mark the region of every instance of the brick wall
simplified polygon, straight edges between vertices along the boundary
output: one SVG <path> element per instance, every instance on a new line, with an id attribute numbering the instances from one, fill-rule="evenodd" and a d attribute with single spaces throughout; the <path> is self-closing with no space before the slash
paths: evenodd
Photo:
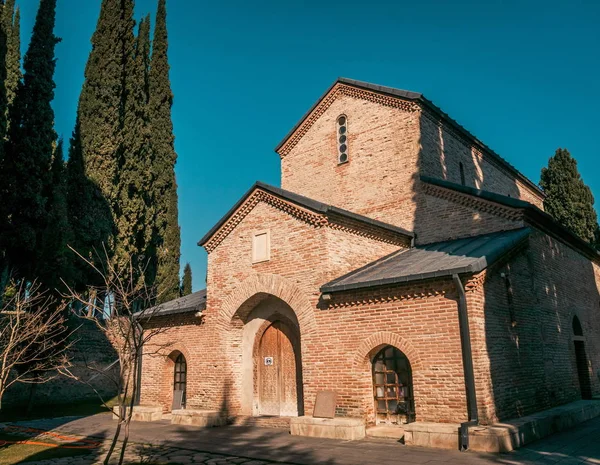
<path id="1" fill-rule="evenodd" d="M 169 373 L 167 354 L 176 350 L 181 351 L 187 358 L 189 368 L 188 387 L 188 406 L 198 408 L 225 409 L 240 413 L 243 327 L 250 311 L 267 295 L 265 291 L 244 306 L 244 298 L 234 305 L 229 302 L 248 287 L 247 297 L 251 298 L 255 292 L 250 284 L 258 276 L 275 277 L 268 285 L 269 294 L 282 295 L 284 301 L 293 306 L 297 313 L 302 306 L 308 315 L 299 319 L 303 351 L 307 350 L 305 375 L 318 366 L 310 363 L 311 349 L 318 338 L 317 333 L 310 335 L 315 326 L 314 320 L 317 309 L 320 285 L 396 250 L 400 246 L 333 227 L 320 227 L 309 224 L 269 204 L 259 202 L 254 208 L 208 256 L 207 288 L 208 292 L 205 323 L 179 321 L 153 340 L 157 346 L 169 345 L 169 349 L 162 349 L 160 356 L 144 357 L 144 379 L 141 400 L 142 404 L 155 404 L 170 405 Z M 270 230 L 271 253 L 269 262 L 252 264 L 251 246 L 253 232 Z"/>
<path id="2" fill-rule="evenodd" d="M 478 150 L 474 144 L 431 116 L 429 112 L 414 105 L 393 105 L 338 93 L 319 115 L 289 151 L 282 155 L 281 168 L 283 188 L 323 202 L 412 230 L 419 227 L 419 196 L 418 175 L 425 175 L 460 183 L 459 163 L 463 162 L 466 185 L 525 200 L 543 209 L 542 195 L 521 181 L 490 155 Z M 347 115 L 349 163 L 337 164 L 337 118 L 342 114 Z"/>
<path id="3" fill-rule="evenodd" d="M 465 185 L 527 201 L 543 209 L 543 198 L 539 193 L 517 178 L 492 157 L 479 149 L 471 142 L 450 128 L 448 124 L 441 122 L 424 111 L 420 120 L 421 148 L 421 174 L 447 180 L 461 185 L 460 162 L 463 166 Z"/>
<path id="4" fill-rule="evenodd" d="M 521 416 L 579 399 L 580 391 L 576 367 L 572 327 L 573 316 L 577 315 L 583 326 L 593 392 L 600 395 L 600 298 L 598 283 L 598 267 L 564 244 L 537 230 L 531 237 L 527 248 L 503 265 L 491 270 L 483 287 L 469 295 L 469 303 L 480 411 L 481 418 L 488 422 Z M 502 272 L 509 277 L 512 288 L 513 302 L 510 306 L 505 278 L 500 277 Z"/>
<path id="5" fill-rule="evenodd" d="M 290 152 L 281 161 L 282 188 L 292 191 L 323 202 L 412 230 L 413 226 L 412 202 L 418 163 L 419 113 L 402 108 L 386 106 L 341 94 L 316 121 Z M 349 163 L 338 165 L 337 119 L 342 114 L 347 115 L 348 129 Z"/>

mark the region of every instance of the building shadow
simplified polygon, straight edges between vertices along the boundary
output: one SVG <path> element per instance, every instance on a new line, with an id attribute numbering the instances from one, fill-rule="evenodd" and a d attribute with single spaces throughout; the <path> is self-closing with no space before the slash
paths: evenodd
<path id="1" fill-rule="evenodd" d="M 480 421 L 484 424 L 521 417 L 531 413 L 600 394 L 600 322 L 598 318 L 600 270 L 590 262 L 591 253 L 581 241 L 568 238 L 570 233 L 561 227 L 549 226 L 549 217 L 542 212 L 534 213 L 543 228 L 551 228 L 553 232 L 543 232 L 529 221 L 527 212 L 535 209 L 519 207 L 512 199 L 519 199 L 540 204 L 527 183 L 493 154 L 480 155 L 488 149 L 470 140 L 454 125 L 429 115 L 424 111 L 421 116 L 421 133 L 419 163 L 420 171 L 413 179 L 414 225 L 417 245 L 474 236 L 496 231 L 532 226 L 532 232 L 524 244 L 488 268 L 478 289 L 467 290 L 478 408 Z M 494 202 L 492 197 L 481 200 L 474 189 L 500 194 L 503 202 Z M 575 335 L 573 328 L 575 319 L 581 323 L 582 335 Z M 429 182 L 427 177 L 449 182 L 447 186 Z M 448 293 L 447 298 L 457 300 L 457 293 Z M 466 417 L 466 412 L 457 412 L 457 419 Z"/>

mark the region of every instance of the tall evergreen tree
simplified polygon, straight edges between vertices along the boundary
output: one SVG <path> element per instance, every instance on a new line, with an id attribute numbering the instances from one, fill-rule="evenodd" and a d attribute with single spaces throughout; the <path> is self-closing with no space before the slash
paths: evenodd
<path id="1" fill-rule="evenodd" d="M 181 292 L 182 296 L 188 295 L 192 293 L 192 272 L 191 265 L 187 262 L 184 268 L 184 273 L 182 281 Z"/>
<path id="2" fill-rule="evenodd" d="M 133 0 L 103 0 L 96 29 L 92 38 L 92 47 L 85 70 L 85 79 L 80 96 L 78 111 L 78 126 L 74 133 L 74 143 L 80 146 L 86 175 L 99 189 L 111 208 L 113 218 L 102 222 L 113 221 L 117 218 L 114 210 L 117 205 L 119 194 L 118 178 L 125 109 L 125 77 L 134 48 L 133 23 Z M 107 247 L 114 247 L 111 239 Z"/>
<path id="3" fill-rule="evenodd" d="M 60 140 L 54 154 L 51 167 L 51 183 L 47 206 L 48 214 L 48 222 L 39 246 L 41 253 L 40 263 L 38 267 L 38 278 L 50 289 L 61 289 L 63 279 L 67 282 L 72 281 L 69 272 L 67 250 L 67 243 L 69 235 L 69 228 L 67 204 L 67 190 L 65 165 L 63 155 L 63 147 L 62 140 Z"/>
<path id="4" fill-rule="evenodd" d="M 8 200 L 7 178 L 4 163 L 4 142 L 6 134 L 6 120 L 7 109 L 6 90 L 5 86 L 6 80 L 6 66 L 0 66 L 0 305 L 3 299 L 4 292 L 8 279 L 8 275 L 9 267 L 6 254 L 7 240 L 9 239 L 8 230 L 9 221 Z M 0 21 L 0 63 L 4 63 L 6 58 L 7 48 L 7 32 L 5 26 L 4 21 Z"/>
<path id="5" fill-rule="evenodd" d="M 6 94 L 8 107 L 10 107 L 14 101 L 19 83 L 22 77 L 21 69 L 20 34 L 20 12 L 18 7 L 15 12 L 15 0 L 7 0 L 3 8 L 2 17 L 3 27 L 6 32 L 6 76 Z"/>
<path id="6" fill-rule="evenodd" d="M 85 258 L 95 263 L 102 269 L 105 255 L 102 249 L 103 244 L 107 244 L 114 231 L 110 206 L 97 184 L 88 178 L 85 168 L 79 130 L 80 125 L 77 120 L 70 144 L 66 173 L 67 185 L 67 200 L 70 234 L 68 240 L 68 245 Z M 72 252 L 68 250 L 67 255 L 71 264 L 67 274 L 70 283 L 77 292 L 84 292 L 88 285 L 100 284 L 100 277 L 91 268 Z"/>
<path id="7" fill-rule="evenodd" d="M 50 167 L 57 137 L 54 128 L 54 113 L 51 105 L 54 95 L 55 84 L 53 78 L 55 67 L 54 49 L 59 40 L 54 34 L 56 0 L 41 0 L 38 10 L 29 47 L 24 59 L 24 81 L 19 84 L 13 104 L 9 112 L 11 122 L 3 167 L 10 211 L 9 238 L 6 250 L 9 264 L 23 277 L 29 279 L 35 277 L 39 258 L 39 245 L 47 223 L 47 194 L 51 179 Z"/>
<path id="8" fill-rule="evenodd" d="M 177 187 L 174 168 L 177 157 L 174 147 L 174 138 L 171 111 L 173 99 L 169 78 L 168 45 L 166 18 L 166 0 L 159 0 L 156 18 L 149 77 L 150 101 L 149 106 L 151 126 L 151 140 L 153 155 L 153 179 L 152 202 L 156 210 L 153 246 L 157 257 L 156 268 L 156 283 L 160 301 L 166 301 L 177 297 L 179 293 L 180 228 L 178 222 L 178 208 Z"/>
<path id="9" fill-rule="evenodd" d="M 545 211 L 555 218 L 558 222 L 572 231 L 586 241 L 592 243 L 598 225 L 596 212 L 594 208 L 594 200 L 591 190 L 583 181 L 578 170 L 576 161 L 566 149 L 559 148 L 553 157 L 549 159 L 548 167 L 542 169 L 540 185 L 546 194 L 544 205 Z"/>
<path id="10" fill-rule="evenodd" d="M 146 266 L 147 255 L 152 234 L 153 218 L 150 199 L 148 195 L 152 187 L 151 170 L 150 131 L 148 109 L 148 88 L 146 84 L 148 71 L 148 57 L 150 49 L 150 31 L 149 16 L 140 22 L 134 57 L 129 62 L 125 80 L 126 94 L 124 120 L 119 165 L 119 195 L 116 209 L 117 225 L 117 234 L 115 252 L 115 261 L 122 273 L 128 273 L 129 258 L 133 259 L 136 271 Z"/>

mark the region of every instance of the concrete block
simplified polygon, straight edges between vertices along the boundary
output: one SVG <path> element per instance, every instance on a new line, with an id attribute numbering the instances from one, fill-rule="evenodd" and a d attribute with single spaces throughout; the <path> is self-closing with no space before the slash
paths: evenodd
<path id="1" fill-rule="evenodd" d="M 294 417 L 290 419 L 290 433 L 293 435 L 323 438 L 351 440 L 364 439 L 366 429 L 364 420 L 359 418 L 335 418 L 331 419 L 325 418 L 316 418 L 307 416 L 301 417 Z"/>
<path id="2" fill-rule="evenodd" d="M 132 421 L 141 421 L 148 422 L 157 421 L 162 419 L 162 406 L 133 406 Z M 112 418 L 116 420 L 118 417 L 119 407 L 115 406 L 113 409 L 113 413 Z M 129 410 L 128 407 L 126 410 L 126 416 Z"/>
<path id="3" fill-rule="evenodd" d="M 226 423 L 227 419 L 225 415 L 218 411 L 188 409 L 180 409 L 171 411 L 171 424 L 188 425 L 203 427 L 224 426 Z"/>

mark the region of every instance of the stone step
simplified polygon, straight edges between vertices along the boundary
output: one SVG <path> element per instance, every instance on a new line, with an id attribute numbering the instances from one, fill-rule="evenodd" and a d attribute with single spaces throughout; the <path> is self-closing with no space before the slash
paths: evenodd
<path id="1" fill-rule="evenodd" d="M 266 428 L 289 429 L 290 425 L 290 417 L 274 416 L 237 416 L 233 418 L 232 426 L 239 426 L 262 427 Z"/>
<path id="2" fill-rule="evenodd" d="M 399 426 L 387 425 L 379 425 L 377 426 L 373 426 L 366 429 L 366 436 L 372 438 L 393 439 L 397 441 L 404 439 L 404 431 L 403 427 Z"/>

